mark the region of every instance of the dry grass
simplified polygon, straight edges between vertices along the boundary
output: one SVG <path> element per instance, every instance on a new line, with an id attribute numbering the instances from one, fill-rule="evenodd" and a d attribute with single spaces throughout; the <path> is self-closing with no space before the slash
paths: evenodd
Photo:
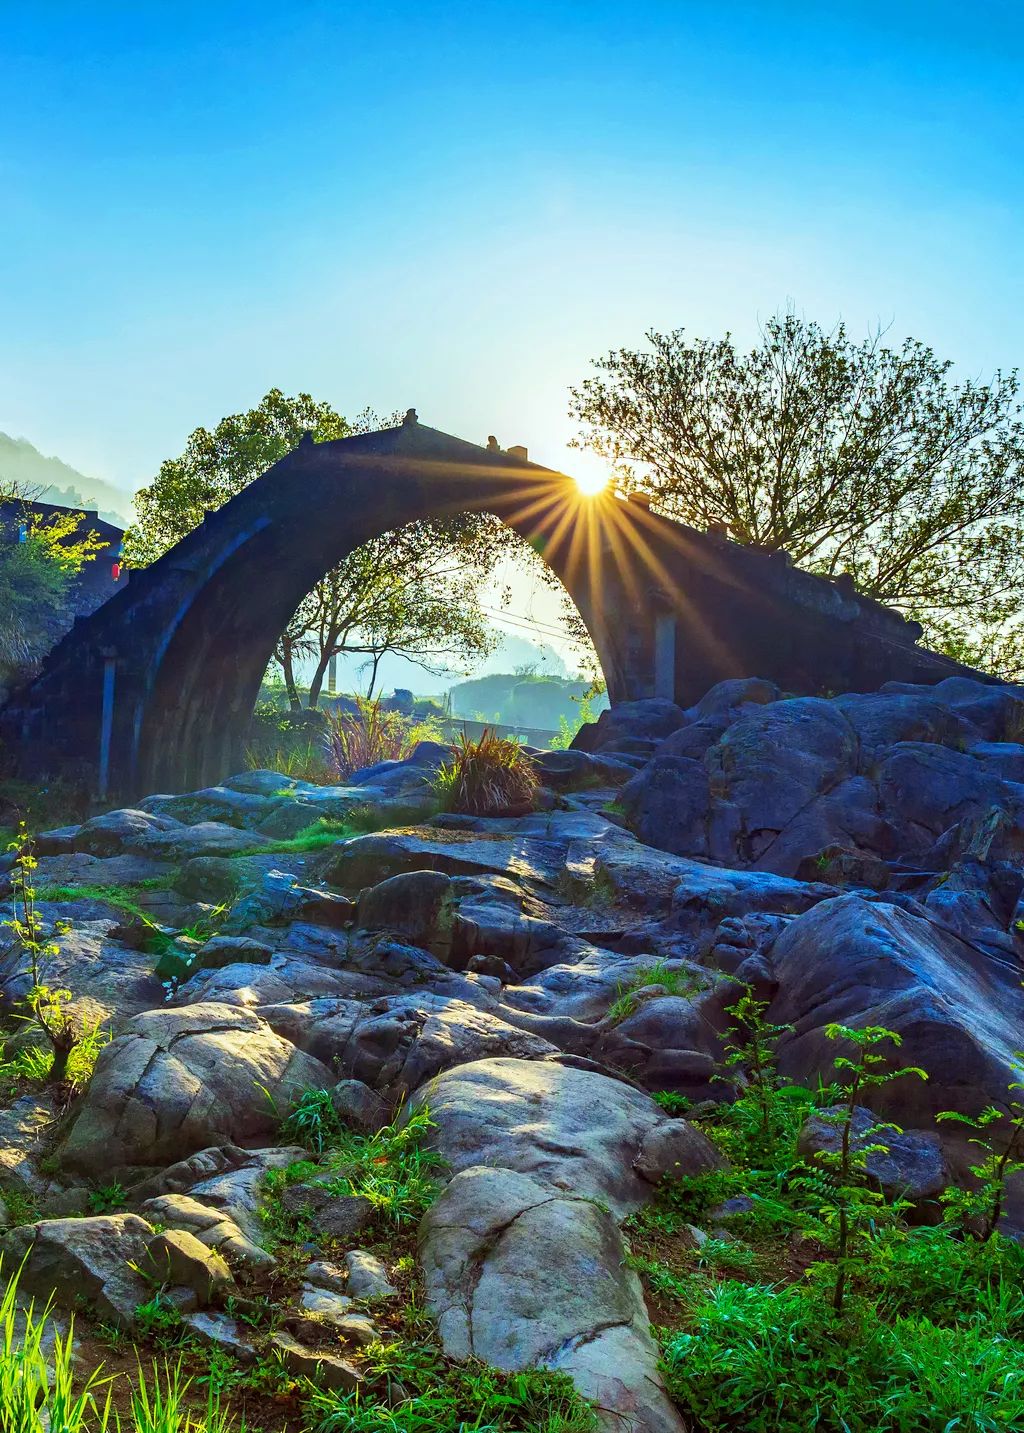
<path id="1" fill-rule="evenodd" d="M 523 814 L 533 808 L 539 783 L 533 762 L 515 739 L 499 737 L 488 727 L 477 740 L 464 735 L 454 747 L 451 760 L 440 768 L 434 781 L 434 790 L 446 810 L 470 815 L 495 816 Z"/>

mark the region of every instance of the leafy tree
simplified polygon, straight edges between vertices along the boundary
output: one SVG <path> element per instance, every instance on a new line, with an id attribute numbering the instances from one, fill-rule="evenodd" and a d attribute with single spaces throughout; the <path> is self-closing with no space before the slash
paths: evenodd
<path id="1" fill-rule="evenodd" d="M 303 600 L 281 637 L 276 651 L 293 708 L 300 705 L 294 668 L 300 659 L 314 659 L 309 703 L 316 706 L 331 657 L 343 652 L 365 654 L 371 669 L 370 692 L 383 653 L 396 652 L 428 667 L 446 657 L 472 658 L 488 653 L 493 642 L 479 603 L 480 591 L 498 556 L 515 538 L 501 523 L 481 514 L 447 520 L 418 522 L 362 545 L 325 576 Z M 316 441 L 330 441 L 377 424 L 368 413 L 351 425 L 329 405 L 304 394 L 289 398 L 275 388 L 251 411 L 224 418 L 212 432 L 200 427 L 190 437 L 180 458 L 164 461 L 154 482 L 135 496 L 138 520 L 125 537 L 125 560 L 136 565 L 147 565 L 202 522 L 205 513 L 222 505 L 290 451 L 308 430 Z"/>
<path id="2" fill-rule="evenodd" d="M 879 333 L 857 343 L 841 324 L 829 332 L 790 313 L 769 319 L 751 351 L 741 354 L 731 338 L 693 339 L 683 330 L 648 334 L 649 351 L 615 350 L 596 363 L 597 373 L 571 392 L 571 413 L 582 425 L 577 443 L 612 461 L 619 488 L 647 491 L 661 510 L 694 526 L 725 525 L 735 541 L 788 551 L 795 563 L 831 577 L 847 572 L 863 593 L 899 608 L 923 624 L 927 641 L 959 659 L 1024 672 L 1024 487 L 1020 482 L 1024 433 L 1016 372 L 996 374 L 991 383 L 951 380 L 951 364 L 914 339 L 886 348 Z"/>
<path id="3" fill-rule="evenodd" d="M 13 483 L 0 481 L 0 504 L 9 505 L 19 527 L 23 521 L 27 533 L 24 541 L 0 541 L 0 684 L 19 678 L 44 654 L 67 624 L 67 596 L 76 576 L 104 545 L 96 533 L 83 528 L 84 513 L 63 513 L 41 516 L 32 509 L 30 493 Z"/>

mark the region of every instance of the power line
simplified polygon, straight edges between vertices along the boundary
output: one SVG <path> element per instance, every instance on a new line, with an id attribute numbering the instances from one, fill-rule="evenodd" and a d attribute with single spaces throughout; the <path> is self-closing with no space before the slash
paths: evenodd
<path id="1" fill-rule="evenodd" d="M 580 648 L 584 648 L 588 645 L 580 639 L 572 636 L 566 631 L 523 616 L 493 609 L 481 604 L 482 610 L 492 616 L 522 629 L 537 632 L 543 635 Z"/>

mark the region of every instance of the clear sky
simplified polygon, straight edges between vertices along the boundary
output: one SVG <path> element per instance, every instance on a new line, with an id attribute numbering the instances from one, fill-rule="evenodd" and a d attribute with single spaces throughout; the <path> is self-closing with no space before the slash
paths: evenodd
<path id="1" fill-rule="evenodd" d="M 133 489 L 199 425 L 255 402 L 269 386 L 308 390 L 347 411 L 418 408 L 423 420 L 471 438 L 526 443 L 536 459 L 572 469 L 565 391 L 607 347 L 638 343 L 649 326 L 752 336 L 759 318 L 788 303 L 827 324 L 842 315 L 856 331 L 880 322 L 925 339 L 976 375 L 1020 361 L 1024 259 L 1024 12 L 1017 2 L 749 3 L 707 0 L 619 3 L 303 3 L 0 3 L 0 426 L 89 473 Z"/>

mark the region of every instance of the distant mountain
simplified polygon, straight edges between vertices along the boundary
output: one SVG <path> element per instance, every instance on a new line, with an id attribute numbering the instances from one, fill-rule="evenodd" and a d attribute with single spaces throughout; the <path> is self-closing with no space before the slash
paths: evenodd
<path id="1" fill-rule="evenodd" d="M 45 456 L 27 440 L 0 433 L 0 480 L 11 479 L 31 491 L 37 500 L 74 507 L 97 509 L 100 517 L 123 528 L 130 521 L 131 505 L 130 495 L 103 480 L 88 477 L 58 458 Z"/>

